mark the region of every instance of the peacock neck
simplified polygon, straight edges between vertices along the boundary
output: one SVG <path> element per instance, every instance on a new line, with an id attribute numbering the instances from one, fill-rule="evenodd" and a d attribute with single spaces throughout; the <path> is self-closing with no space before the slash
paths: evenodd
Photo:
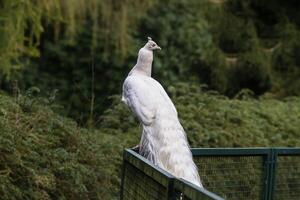
<path id="1" fill-rule="evenodd" d="M 130 71 L 129 75 L 139 74 L 142 75 L 149 76 L 151 77 L 152 66 L 153 58 L 153 53 L 152 51 L 145 48 L 141 48 L 139 52 L 137 62 L 133 69 Z"/>

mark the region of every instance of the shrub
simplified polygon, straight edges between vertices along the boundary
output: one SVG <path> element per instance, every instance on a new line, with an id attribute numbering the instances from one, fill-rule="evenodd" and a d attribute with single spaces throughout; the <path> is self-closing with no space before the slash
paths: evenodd
<path id="1" fill-rule="evenodd" d="M 100 122 L 100 129 L 86 129 L 78 127 L 74 121 L 60 116 L 50 109 L 47 101 L 42 101 L 32 97 L 23 96 L 9 97 L 1 93 L 0 98 L 0 196 L 5 199 L 117 199 L 120 185 L 120 177 L 122 157 L 122 150 L 136 145 L 140 139 L 140 127 L 130 111 L 120 100 L 119 96 L 112 97 L 113 105 L 106 110 Z M 180 83 L 167 88 L 177 108 L 181 122 L 186 131 L 191 147 L 219 147 L 286 146 L 291 147 L 300 145 L 298 138 L 300 133 L 300 99 L 295 97 L 283 101 L 263 99 L 259 101 L 248 97 L 243 100 L 233 99 L 231 100 L 215 92 L 203 90 L 196 85 L 184 83 Z"/>
<path id="2" fill-rule="evenodd" d="M 45 105 L 41 105 L 40 100 L 38 102 L 23 96 L 19 96 L 15 99 L 2 94 L 0 96 L 0 193 L 1 199 L 117 199 L 121 158 L 121 150 L 126 144 L 126 140 L 106 134 L 96 130 L 90 130 L 79 128 L 74 121 L 60 116 L 55 113 Z"/>

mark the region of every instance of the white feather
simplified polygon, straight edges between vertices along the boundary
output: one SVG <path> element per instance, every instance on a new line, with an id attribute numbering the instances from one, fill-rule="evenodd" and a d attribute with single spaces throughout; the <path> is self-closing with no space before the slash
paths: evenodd
<path id="1" fill-rule="evenodd" d="M 140 49 L 137 63 L 131 71 L 124 82 L 122 99 L 136 115 L 142 124 L 143 130 L 140 144 L 139 153 L 155 164 L 177 177 L 182 178 L 195 184 L 202 187 L 197 168 L 193 161 L 191 152 L 187 140 L 185 132 L 180 123 L 177 114 L 176 108 L 167 94 L 159 82 L 158 82 L 151 77 L 151 73 L 154 49 L 161 49 L 150 38 L 146 45 Z"/>

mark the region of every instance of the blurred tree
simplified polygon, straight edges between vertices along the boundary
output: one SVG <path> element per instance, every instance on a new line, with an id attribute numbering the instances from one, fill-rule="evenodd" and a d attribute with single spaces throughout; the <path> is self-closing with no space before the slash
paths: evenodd
<path id="1" fill-rule="evenodd" d="M 10 76 L 10 80 L 18 80 L 20 88 L 27 88 L 33 86 L 40 87 L 42 92 L 47 93 L 54 89 L 58 89 L 58 101 L 65 106 L 66 114 L 82 121 L 98 118 L 106 106 L 110 104 L 107 96 L 121 92 L 122 83 L 128 72 L 135 62 L 138 49 L 144 44 L 146 36 L 151 36 L 163 47 L 163 51 L 156 53 L 154 63 L 153 76 L 161 81 L 164 86 L 180 80 L 205 84 L 210 88 L 232 97 L 245 88 L 253 90 L 255 95 L 261 95 L 269 91 L 273 92 L 277 97 L 299 94 L 298 71 L 298 58 L 299 18 L 297 13 L 298 3 L 294 1 L 247 0 L 243 1 L 229 0 L 219 3 L 208 0 L 199 1 L 195 0 L 138 1 L 134 0 L 121 1 L 93 0 L 86 2 L 82 0 L 55 0 L 50 2 L 43 0 L 36 3 L 32 0 L 16 1 L 2 0 L 0 10 L 0 44 L 1 88 L 9 91 L 9 84 L 2 79 Z"/>
<path id="2" fill-rule="evenodd" d="M 143 20 L 139 30 L 143 33 L 152 33 L 153 37 L 157 39 L 163 50 L 162 52 L 158 52 L 155 60 L 154 73 L 164 84 L 168 83 L 169 84 L 175 81 L 187 79 L 185 78 L 188 77 L 188 81 L 199 81 L 211 85 L 216 82 L 214 80 L 218 75 L 218 71 L 222 70 L 225 64 L 225 62 L 220 50 L 214 45 L 212 35 L 210 31 L 210 27 L 204 15 L 205 14 L 204 10 L 209 8 L 211 4 L 206 1 L 199 1 L 189 0 L 185 1 L 177 0 L 175 1 L 165 1 L 158 4 L 151 8 L 147 17 Z"/>
<path id="3" fill-rule="evenodd" d="M 241 89 L 246 88 L 255 91 L 255 95 L 260 95 L 264 93 L 270 89 L 272 85 L 269 71 L 268 62 L 266 55 L 258 50 L 252 51 L 241 55 L 235 67 L 231 69 L 230 74 L 231 79 L 230 86 L 228 89 L 228 94 L 233 95 L 237 94 Z"/>
<path id="4" fill-rule="evenodd" d="M 10 71 L 14 68 L 14 64 L 20 56 L 38 56 L 40 52 L 39 48 L 41 34 L 45 31 L 49 32 L 48 26 L 52 27 L 52 38 L 47 38 L 56 40 L 62 35 L 66 36 L 69 42 L 75 42 L 75 35 L 86 28 L 86 20 L 90 21 L 92 37 L 90 45 L 91 50 L 95 48 L 99 42 L 97 38 L 100 34 L 104 38 L 102 46 L 106 49 L 105 54 L 114 53 L 118 56 L 124 57 L 127 51 L 129 27 L 133 26 L 138 18 L 152 5 L 155 0 L 149 1 L 144 0 L 140 1 L 131 0 L 125 1 L 91 0 L 87 2 L 83 0 L 55 0 L 51 1 L 43 0 L 38 1 L 32 0 L 18 0 L 14 1 L 8 0 L 2 0 L 0 4 L 0 69 L 4 75 L 9 75 Z"/>
<path id="5" fill-rule="evenodd" d="M 278 95 L 281 97 L 292 95 L 300 95 L 300 82 L 299 78 L 300 74 L 300 33 L 296 27 L 291 24 L 287 24 L 283 32 L 282 40 L 278 49 L 273 55 L 272 59 L 272 63 L 274 74 L 274 76 L 277 81 L 274 86 L 274 90 L 276 90 Z"/>
<path id="6" fill-rule="evenodd" d="M 50 1 L 39 1 L 35 6 L 35 1 L 29 0 L 12 2 L 5 0 L 0 17 L 3 15 L 3 30 L 4 36 L 0 38 L 3 44 L 0 49 L 0 54 L 5 59 L 0 59 L 0 65 L 3 70 L 1 74 L 2 82 L 2 88 L 7 88 L 3 79 L 8 77 L 13 69 L 14 79 L 19 79 L 19 87 L 26 88 L 36 85 L 45 92 L 55 89 L 59 90 L 58 96 L 61 103 L 66 107 L 68 115 L 81 119 L 93 118 L 94 111 L 99 104 L 103 110 L 104 96 L 120 90 L 119 87 L 123 79 L 125 70 L 121 70 L 124 63 L 134 46 L 128 44 L 137 21 L 155 1 L 136 1 L 132 0 L 124 1 L 92 0 L 87 3 L 82 0 Z M 17 71 L 13 67 L 17 62 L 22 66 L 27 66 Z M 98 93 L 97 100 L 97 105 L 94 105 L 95 93 Z M 5 20 L 16 15 L 16 20 Z M 3 51 L 9 55 L 1 54 Z M 14 32 L 15 36 L 9 33 Z M 9 43 L 14 43 L 15 47 Z M 17 27 L 18 23 L 22 25 Z"/>

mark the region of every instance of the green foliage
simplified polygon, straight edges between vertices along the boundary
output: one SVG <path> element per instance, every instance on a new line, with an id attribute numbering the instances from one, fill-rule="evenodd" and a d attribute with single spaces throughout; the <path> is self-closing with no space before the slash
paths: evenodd
<path id="1" fill-rule="evenodd" d="M 1 199 L 109 199 L 117 199 L 121 158 L 121 150 L 126 144 L 126 140 L 96 131 L 79 128 L 72 120 L 62 117 L 56 114 L 45 105 L 50 105 L 48 101 L 43 101 L 31 95 L 36 89 L 33 88 L 26 96 L 18 95 L 14 99 L 3 94 L 0 95 L 0 193 Z"/>
<path id="2" fill-rule="evenodd" d="M 7 0 L 3 0 L 0 4 L 0 70 L 1 74 L 9 75 L 12 69 L 19 68 L 18 63 L 16 63 L 17 57 L 26 52 L 29 55 L 35 56 L 39 54 L 39 53 L 32 43 L 32 38 L 37 36 L 41 33 L 42 29 L 39 23 L 33 23 L 40 20 L 39 11 L 38 9 L 32 9 L 32 7 L 24 2 L 20 0 L 13 1 Z M 27 27 L 30 26 L 30 29 L 28 34 L 24 31 L 29 28 Z M 31 25 L 27 24 L 27 21 L 33 22 Z M 25 41 L 28 45 L 24 46 Z M 39 38 L 36 39 L 39 40 Z"/>
<path id="3" fill-rule="evenodd" d="M 177 86 L 174 94 L 173 94 L 179 114 L 192 146 L 199 147 L 238 147 L 261 146 L 299 146 L 299 142 L 294 140 L 299 136 L 299 127 L 300 103 L 299 98 L 287 99 L 284 101 L 280 101 L 269 99 L 261 99 L 260 101 L 250 98 L 244 98 L 244 100 L 235 99 L 230 100 L 221 95 L 200 91 L 197 86 L 188 87 L 187 85 Z"/>
<path id="4" fill-rule="evenodd" d="M 80 0 L 74 1 L 55 1 L 55 3 L 48 3 L 48 1 L 39 1 L 39 5 L 36 9 L 40 12 L 41 17 L 46 17 L 46 23 L 42 20 L 33 21 L 43 28 L 32 40 L 37 41 L 33 49 L 41 53 L 37 59 L 23 54 L 13 57 L 22 61 L 23 69 L 13 70 L 13 74 L 10 79 L 19 81 L 19 87 L 24 90 L 33 86 L 38 86 L 42 92 L 56 89 L 58 92 L 57 98 L 60 104 L 64 106 L 65 114 L 85 123 L 88 119 L 93 120 L 97 119 L 104 109 L 109 103 L 105 96 L 120 92 L 121 84 L 128 70 L 132 65 L 124 64 L 132 61 L 128 58 L 132 55 L 136 55 L 137 47 L 128 44 L 131 39 L 131 29 L 137 26 L 137 20 L 143 16 L 145 12 L 156 1 L 141 1 L 137 2 L 132 0 L 116 2 L 94 0 L 87 2 Z M 10 85 L 3 81 L 2 87 L 10 91 Z M 29 7 L 32 6 L 33 1 L 26 0 Z M 10 52 L 6 48 L 2 51 Z M 46 10 L 43 14 L 43 9 L 50 9 Z M 25 26 L 23 31 L 27 32 Z M 93 108 L 90 104 L 94 104 Z"/>
<path id="5" fill-rule="evenodd" d="M 282 96 L 291 95 L 300 95 L 300 83 L 299 79 L 300 71 L 300 61 L 299 57 L 300 45 L 300 34 L 295 27 L 291 25 L 287 25 L 283 35 L 285 39 L 280 45 L 278 49 L 274 54 L 272 58 L 274 73 L 278 81 L 275 88 L 277 90 L 278 95 Z"/>
<path id="6" fill-rule="evenodd" d="M 21 73 L 17 73 L 14 78 L 20 80 L 19 85 L 23 89 L 33 86 L 38 86 L 43 91 L 47 91 L 57 89 L 59 103 L 65 107 L 66 114 L 76 119 L 81 122 L 85 122 L 88 119 L 98 119 L 106 106 L 110 104 L 106 97 L 113 94 L 120 93 L 123 81 L 130 69 L 135 63 L 138 50 L 145 42 L 146 36 L 151 35 L 162 46 L 164 50 L 156 53 L 153 72 L 155 77 L 164 80 L 163 84 L 167 84 L 189 76 L 196 81 L 200 80 L 210 85 L 217 86 L 225 85 L 217 81 L 226 81 L 223 75 L 223 71 L 224 57 L 219 50 L 213 45 L 212 38 L 208 30 L 208 26 L 205 20 L 202 16 L 202 12 L 198 8 L 207 5 L 202 3 L 193 3 L 193 1 L 177 1 L 172 4 L 164 3 L 166 5 L 155 4 L 150 8 L 147 17 L 142 18 L 138 27 L 140 34 L 136 36 L 133 34 L 130 38 L 139 41 L 127 47 L 127 55 L 124 57 L 119 56 L 113 52 L 115 46 L 105 46 L 107 38 L 104 34 L 97 35 L 96 40 L 98 45 L 91 53 L 90 48 L 93 38 L 91 21 L 87 21 L 84 29 L 80 31 L 73 43 L 69 43 L 68 39 L 62 37 L 58 42 L 53 42 L 53 32 L 47 32 L 43 34 L 42 50 L 41 59 L 31 60 Z M 91 114 L 92 94 L 95 98 L 94 109 L 91 117 Z M 175 16 L 184 12 L 188 14 L 178 20 Z M 177 27 L 181 27 L 178 32 L 172 32 Z M 187 12 L 191 7 L 196 7 L 191 12 Z M 94 82 L 92 82 L 92 76 L 94 76 Z"/>
<path id="7" fill-rule="evenodd" d="M 118 199 L 118 195 L 123 148 L 135 146 L 140 140 L 140 127 L 130 111 L 120 100 L 119 96 L 112 97 L 113 104 L 105 111 L 100 123 L 100 130 L 79 128 L 74 121 L 60 116 L 51 110 L 50 106 L 55 109 L 53 102 L 53 95 L 48 98 L 40 99 L 38 88 L 33 88 L 24 95 L 18 94 L 13 98 L 0 94 L 0 195 L 4 199 Z M 238 99 L 231 100 L 215 92 L 205 91 L 196 85 L 180 83 L 168 88 L 170 94 L 176 105 L 182 124 L 186 131 L 191 147 L 234 147 L 265 146 L 299 146 L 300 114 L 300 98 L 290 98 L 282 101 L 267 99 L 256 100 L 250 97 L 245 93 L 241 94 Z"/>
<path id="8" fill-rule="evenodd" d="M 38 0 L 1 0 L 0 5 L 0 79 L 1 89 L 14 93 L 14 98 L 0 93 L 0 198 L 8 199 L 118 199 L 122 153 L 122 148 L 136 145 L 139 141 L 141 131 L 136 120 L 128 108 L 120 102 L 120 95 L 122 83 L 128 72 L 135 63 L 138 50 L 145 42 L 147 36 L 151 36 L 164 50 L 155 53 L 153 75 L 164 85 L 171 85 L 168 90 L 178 109 L 179 116 L 192 146 L 199 147 L 299 146 L 300 114 L 300 97 L 282 98 L 282 101 L 266 98 L 270 96 L 283 97 L 300 94 L 300 59 L 300 31 L 299 1 L 237 0 L 218 1 L 200 0 L 135 1 L 81 0 Z M 60 116 L 56 112 L 70 116 L 80 122 L 90 122 L 97 125 L 99 129 L 85 129 L 80 127 L 72 120 Z M 22 91 L 30 88 L 23 96 L 18 88 Z M 14 85 L 6 80 L 17 80 Z M 188 83 L 176 83 L 183 80 Z M 230 99 L 224 95 L 235 98 Z"/>
<path id="9" fill-rule="evenodd" d="M 184 80 L 188 77 L 190 82 L 205 84 L 210 88 L 230 97 L 237 95 L 242 89 L 251 89 L 256 96 L 271 93 L 276 97 L 284 97 L 292 95 L 298 95 L 300 90 L 298 78 L 299 74 L 298 44 L 299 32 L 299 4 L 296 0 L 286 1 L 275 0 L 271 2 L 267 0 L 228 0 L 224 1 L 196 0 L 138 1 L 134 0 L 122 1 L 92 0 L 87 3 L 83 0 L 48 1 L 42 0 L 35 4 L 34 0 L 14 1 L 4 0 L 0 11 L 0 66 L 3 71 L 0 76 L 1 88 L 10 91 L 9 84 L 2 78 L 11 72 L 10 80 L 18 80 L 20 88 L 24 89 L 36 86 L 41 88 L 42 94 L 57 89 L 57 102 L 64 106 L 64 113 L 80 122 L 92 124 L 99 119 L 102 113 L 111 102 L 106 97 L 121 93 L 122 83 L 128 72 L 135 64 L 138 50 L 145 42 L 147 36 L 151 36 L 164 50 L 155 53 L 153 76 L 165 85 Z"/>
<path id="10" fill-rule="evenodd" d="M 221 18 L 219 24 L 217 28 L 218 32 L 219 44 L 218 44 L 223 51 L 227 53 L 242 53 L 246 51 L 252 50 L 255 46 L 257 41 L 256 35 L 256 31 L 254 25 L 251 20 L 247 19 L 244 19 L 225 12 Z"/>
<path id="11" fill-rule="evenodd" d="M 55 41 L 64 36 L 70 44 L 74 43 L 76 35 L 86 28 L 86 22 L 90 20 L 91 33 L 92 37 L 89 46 L 89 53 L 94 52 L 95 48 L 101 43 L 101 47 L 105 49 L 104 54 L 113 54 L 117 56 L 123 57 L 127 54 L 129 28 L 134 26 L 138 18 L 152 5 L 154 1 L 133 1 L 135 0 L 123 1 L 95 0 L 91 0 L 87 2 L 83 0 L 52 0 L 54 1 L 42 0 L 37 1 L 31 0 L 18 0 L 14 1 L 4 0 L 0 2 L 0 65 L 1 75 L 8 76 L 15 67 L 15 62 L 18 62 L 20 57 L 24 56 L 31 57 L 35 57 L 39 56 L 42 50 L 40 44 L 43 39 L 42 33 L 52 31 L 52 37 L 48 40 Z M 97 39 L 100 34 L 102 38 L 102 42 Z M 130 14 L 134 9 L 134 15 Z"/>
<path id="12" fill-rule="evenodd" d="M 162 51 L 157 53 L 157 57 L 155 60 L 155 65 L 154 69 L 155 75 L 159 76 L 162 80 L 175 81 L 187 75 L 192 79 L 194 75 L 190 72 L 203 72 L 201 73 L 196 73 L 194 79 L 199 75 L 201 79 L 210 80 L 210 75 L 211 71 L 210 67 L 211 61 L 210 57 L 217 53 L 217 49 L 213 46 L 211 34 L 209 32 L 207 22 L 203 16 L 203 11 L 199 9 L 201 6 L 205 6 L 206 4 L 202 2 L 197 2 L 188 0 L 190 1 L 174 1 L 171 3 L 168 1 L 158 4 L 149 10 L 147 17 L 142 21 L 141 28 L 144 34 L 148 32 L 155 38 L 162 47 Z"/>

